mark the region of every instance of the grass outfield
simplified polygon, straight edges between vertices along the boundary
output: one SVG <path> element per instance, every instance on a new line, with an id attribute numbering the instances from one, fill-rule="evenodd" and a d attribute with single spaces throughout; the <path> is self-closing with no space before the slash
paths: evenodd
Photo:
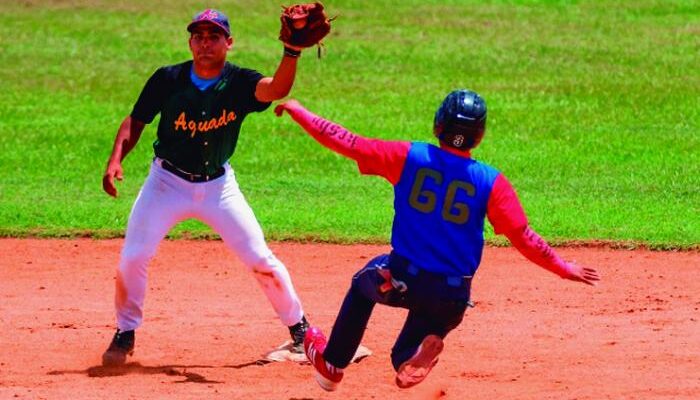
<path id="1" fill-rule="evenodd" d="M 697 67 L 700 44 L 700 3 L 692 0 L 568 1 L 345 1 L 325 1 L 331 15 L 338 14 L 322 61 L 309 50 L 301 59 L 293 95 L 314 111 L 364 135 L 388 139 L 431 140 L 432 115 L 447 91 L 466 86 L 484 95 L 489 107 L 489 123 L 485 140 L 473 155 L 503 171 L 517 189 L 533 227 L 550 241 L 609 241 L 663 248 L 698 248 L 700 241 L 700 73 Z M 128 114 L 145 81 L 156 68 L 188 59 L 186 23 L 203 4 L 199 1 L 27 0 L 0 4 L 0 236 L 42 235 L 61 236 L 88 234 L 101 237 L 122 235 L 131 205 L 148 171 L 156 123 L 146 129 L 138 146 L 124 162 L 125 178 L 116 201 L 102 192 L 101 179 L 119 122 Z M 232 162 L 241 186 L 269 238 L 383 242 L 389 238 L 392 212 L 392 188 L 380 178 L 359 176 L 353 163 L 322 148 L 287 119 L 279 120 L 270 111 L 247 118 Z M 230 15 L 236 45 L 228 60 L 271 75 L 280 59 L 278 2 L 238 0 L 211 2 Z M 188 221 L 175 228 L 173 235 L 207 236 L 212 232 L 200 223 Z"/>

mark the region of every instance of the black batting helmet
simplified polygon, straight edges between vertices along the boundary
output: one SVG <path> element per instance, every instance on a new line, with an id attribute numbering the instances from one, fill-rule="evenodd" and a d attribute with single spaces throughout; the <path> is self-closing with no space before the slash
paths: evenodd
<path id="1" fill-rule="evenodd" d="M 436 112 L 434 120 L 434 134 L 440 141 L 449 146 L 462 150 L 466 150 L 475 147 L 479 142 L 483 136 L 485 130 L 487 111 L 485 101 L 476 93 L 469 90 L 462 89 L 452 91 L 444 100 Z"/>

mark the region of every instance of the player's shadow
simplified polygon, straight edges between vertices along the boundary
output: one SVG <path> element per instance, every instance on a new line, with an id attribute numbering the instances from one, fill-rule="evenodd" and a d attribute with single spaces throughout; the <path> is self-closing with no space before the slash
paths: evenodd
<path id="1" fill-rule="evenodd" d="M 227 368 L 238 369 L 253 366 L 261 366 L 271 362 L 263 359 L 250 362 L 233 365 L 216 366 L 202 365 L 174 365 L 152 366 L 145 366 L 137 362 L 130 362 L 120 366 L 102 366 L 102 365 L 90 367 L 84 370 L 57 370 L 48 372 L 47 375 L 61 375 L 72 374 L 85 375 L 89 377 L 98 378 L 128 375 L 129 374 L 154 375 L 161 374 L 169 376 L 178 376 L 186 378 L 173 383 L 199 383 L 212 384 L 225 383 L 221 381 L 211 380 L 200 374 L 188 371 L 188 369 L 198 369 Z"/>

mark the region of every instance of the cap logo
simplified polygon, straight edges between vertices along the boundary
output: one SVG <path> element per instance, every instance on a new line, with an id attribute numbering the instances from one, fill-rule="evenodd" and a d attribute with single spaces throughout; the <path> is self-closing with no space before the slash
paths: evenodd
<path id="1" fill-rule="evenodd" d="M 187 27 L 188 32 L 193 32 L 194 26 L 200 23 L 209 22 L 217 26 L 223 30 L 228 37 L 230 35 L 230 31 L 229 22 L 227 16 L 223 13 L 217 10 L 213 9 L 205 9 L 205 10 L 195 15 L 192 20 Z"/>
<path id="2" fill-rule="evenodd" d="M 462 135 L 456 135 L 453 140 L 453 145 L 456 147 L 461 147 L 464 142 L 464 136 Z"/>
<path id="3" fill-rule="evenodd" d="M 215 20 L 219 18 L 219 16 L 217 12 L 213 10 L 209 9 L 206 10 L 200 14 L 197 20 L 199 21 L 204 20 Z"/>

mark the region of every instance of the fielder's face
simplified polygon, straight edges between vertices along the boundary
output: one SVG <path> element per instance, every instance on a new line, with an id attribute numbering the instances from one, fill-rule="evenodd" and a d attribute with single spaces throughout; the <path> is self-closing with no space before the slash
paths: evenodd
<path id="1" fill-rule="evenodd" d="M 232 48 L 233 42 L 232 37 L 227 37 L 223 31 L 215 25 L 207 23 L 201 23 L 193 28 L 189 41 L 189 45 L 196 65 L 206 69 L 223 67 L 226 57 L 227 51 Z"/>

